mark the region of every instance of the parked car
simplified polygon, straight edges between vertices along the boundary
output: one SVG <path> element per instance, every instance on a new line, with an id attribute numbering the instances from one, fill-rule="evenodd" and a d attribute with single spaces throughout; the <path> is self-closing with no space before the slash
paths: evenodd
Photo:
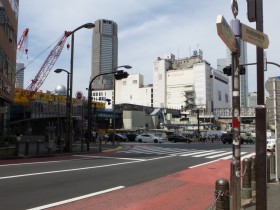
<path id="1" fill-rule="evenodd" d="M 168 141 L 174 142 L 174 143 L 178 142 L 182 142 L 191 143 L 192 140 L 191 139 L 179 134 L 172 134 L 168 136 Z"/>
<path id="2" fill-rule="evenodd" d="M 269 138 L 271 139 L 267 139 L 267 150 L 270 151 L 275 151 L 276 143 L 276 139 L 274 138 Z"/>
<path id="3" fill-rule="evenodd" d="M 140 143 L 144 142 L 149 143 L 161 143 L 165 140 L 162 137 L 156 136 L 152 134 L 147 133 L 143 133 L 143 134 L 138 135 L 135 140 L 136 141 Z"/>
<path id="4" fill-rule="evenodd" d="M 124 136 L 118 133 L 115 133 L 115 141 L 122 142 L 127 142 L 128 141 L 127 137 Z M 110 133 L 109 136 L 109 141 L 113 141 L 113 133 Z"/>

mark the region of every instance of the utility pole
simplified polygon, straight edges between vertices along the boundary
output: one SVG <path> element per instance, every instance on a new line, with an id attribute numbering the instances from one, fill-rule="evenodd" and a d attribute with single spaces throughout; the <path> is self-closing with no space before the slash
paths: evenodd
<path id="1" fill-rule="evenodd" d="M 233 155 L 231 165 L 232 170 L 231 176 L 231 180 L 233 189 L 231 189 L 232 201 L 232 209 L 239 210 L 241 206 L 241 198 L 240 194 L 241 190 L 241 163 L 240 157 L 241 153 L 240 149 L 240 120 L 241 122 L 240 115 L 240 65 L 239 67 L 241 33 L 240 22 L 236 17 L 238 14 L 238 7 L 236 1 L 232 1 L 232 10 L 234 18 L 230 23 L 233 34 L 234 32 L 236 43 L 236 49 L 232 53 L 232 126 L 233 144 L 232 142 Z"/>
<path id="2" fill-rule="evenodd" d="M 256 210 L 267 210 L 267 198 L 266 165 L 266 155 L 267 157 L 266 148 L 266 109 L 264 103 L 265 94 L 264 93 L 264 52 L 263 48 L 257 47 L 256 51 L 257 55 L 257 98 L 256 119 L 256 161 L 255 159 L 256 165 Z M 256 0 L 256 30 L 262 32 L 263 32 L 263 0 Z"/>

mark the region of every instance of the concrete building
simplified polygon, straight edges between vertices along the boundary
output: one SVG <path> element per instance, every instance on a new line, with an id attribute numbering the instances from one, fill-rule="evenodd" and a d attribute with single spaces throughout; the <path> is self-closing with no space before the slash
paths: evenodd
<path id="1" fill-rule="evenodd" d="M 163 59 L 158 57 L 158 58 L 153 64 L 153 76 L 154 88 L 153 92 L 154 98 L 154 107 L 188 110 L 199 108 L 205 109 L 207 113 L 213 112 L 213 108 L 229 108 L 228 78 L 215 69 L 211 68 L 210 64 L 202 58 L 202 50 L 194 50 L 192 56 L 189 58 L 180 59 L 176 60 L 174 54 L 167 54 Z"/>
<path id="2" fill-rule="evenodd" d="M 22 63 L 17 63 L 16 66 L 16 76 L 15 74 L 16 78 L 16 87 L 22 89 L 24 89 L 24 64 Z"/>
<path id="3" fill-rule="evenodd" d="M 91 78 L 92 78 L 99 74 L 113 72 L 114 70 L 113 68 L 118 66 L 118 39 L 117 35 L 118 31 L 117 24 L 111 20 L 100 19 L 95 22 L 95 26 L 93 35 L 92 58 L 92 65 Z M 107 75 L 105 76 L 101 76 L 95 79 L 93 83 L 94 89 L 104 90 L 105 89 L 113 89 L 113 75 Z"/>
<path id="4" fill-rule="evenodd" d="M 10 104 L 14 101 L 15 83 L 16 61 L 17 42 L 18 20 L 19 1 L 17 0 L 4 1 L 0 0 L 0 22 L 1 20 L 0 29 L 0 82 L 0 140 L 8 134 L 10 118 L 9 117 L 9 108 Z"/>
<path id="5" fill-rule="evenodd" d="M 144 86 L 144 80 L 143 75 L 139 74 L 132 74 L 134 75 L 130 75 L 126 78 L 121 80 L 116 80 L 116 85 L 115 104 L 122 104 L 126 103 L 129 104 L 133 104 L 142 106 L 153 107 L 153 85 L 149 84 L 151 85 Z M 112 109 L 112 105 L 114 102 L 114 90 L 94 90 L 93 92 L 92 90 L 92 95 L 93 101 L 102 101 L 104 102 L 109 101 L 110 103 L 106 102 L 106 109 Z"/>
<path id="6" fill-rule="evenodd" d="M 247 68 L 245 65 L 246 71 L 245 75 L 241 75 L 240 78 L 240 106 L 243 107 L 247 107 L 248 87 L 248 73 Z M 217 60 L 217 69 L 223 72 L 223 68 L 227 67 L 225 66 L 230 66 L 232 62 L 232 57 L 231 53 L 229 49 L 227 49 L 226 52 L 226 58 L 218 59 Z M 240 45 L 241 46 L 240 53 L 240 64 L 246 64 L 247 62 L 247 43 L 241 40 Z M 229 76 L 229 98 L 232 98 L 232 78 L 233 77 Z M 230 104 L 230 107 L 232 107 L 232 104 Z"/>
<path id="7" fill-rule="evenodd" d="M 249 93 L 249 94 L 247 98 L 247 107 L 256 107 L 257 105 L 257 92 L 253 92 Z"/>
<path id="8" fill-rule="evenodd" d="M 153 107 L 153 85 L 149 84 L 151 85 L 144 86 L 144 80 L 143 75 L 139 74 L 135 74 L 133 75 L 129 75 L 128 78 L 120 80 L 116 80 L 116 99 L 115 103 L 118 104 L 126 103 L 133 104 L 150 107 Z"/>

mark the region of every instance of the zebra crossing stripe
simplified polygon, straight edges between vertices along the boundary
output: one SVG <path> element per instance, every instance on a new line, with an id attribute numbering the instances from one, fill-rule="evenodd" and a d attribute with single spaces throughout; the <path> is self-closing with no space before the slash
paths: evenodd
<path id="1" fill-rule="evenodd" d="M 226 152 L 219 154 L 213 155 L 205 158 L 213 159 L 211 158 L 214 158 L 224 156 L 230 154 L 232 154 L 232 150 L 231 152 Z"/>
<path id="2" fill-rule="evenodd" d="M 230 156 L 226 156 L 222 158 L 219 159 L 225 160 L 233 158 L 232 157 L 232 155 L 228 155 Z M 248 153 L 246 152 L 241 152 L 240 154 L 242 155 Z"/>
<path id="3" fill-rule="evenodd" d="M 191 157 L 199 157 L 208 156 L 208 155 L 220 153 L 221 153 L 226 151 L 215 151 L 213 152 L 208 152 L 206 153 L 193 156 Z"/>
<path id="4" fill-rule="evenodd" d="M 251 153 L 249 154 L 248 154 L 244 156 L 242 156 L 242 160 L 246 158 L 250 158 L 255 155 L 255 153 Z"/>
<path id="5" fill-rule="evenodd" d="M 182 157 L 195 155 L 207 152 L 211 152 L 215 150 L 206 151 L 206 150 L 201 151 L 200 149 L 200 152 L 192 152 L 187 154 L 179 155 L 182 156 Z"/>

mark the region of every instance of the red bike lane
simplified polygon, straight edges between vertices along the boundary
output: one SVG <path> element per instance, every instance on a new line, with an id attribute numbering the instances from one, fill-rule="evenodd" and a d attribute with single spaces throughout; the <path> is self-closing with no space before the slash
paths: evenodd
<path id="1" fill-rule="evenodd" d="M 78 209 L 117 210 L 151 210 L 149 209 L 158 210 L 201 210 L 206 209 L 215 202 L 215 198 L 214 193 L 216 180 L 223 177 L 229 181 L 230 173 L 230 160 L 219 160 L 192 168 L 157 179 L 151 181 L 128 187 L 108 193 L 68 203 L 50 208 L 49 209 L 65 210 Z"/>

